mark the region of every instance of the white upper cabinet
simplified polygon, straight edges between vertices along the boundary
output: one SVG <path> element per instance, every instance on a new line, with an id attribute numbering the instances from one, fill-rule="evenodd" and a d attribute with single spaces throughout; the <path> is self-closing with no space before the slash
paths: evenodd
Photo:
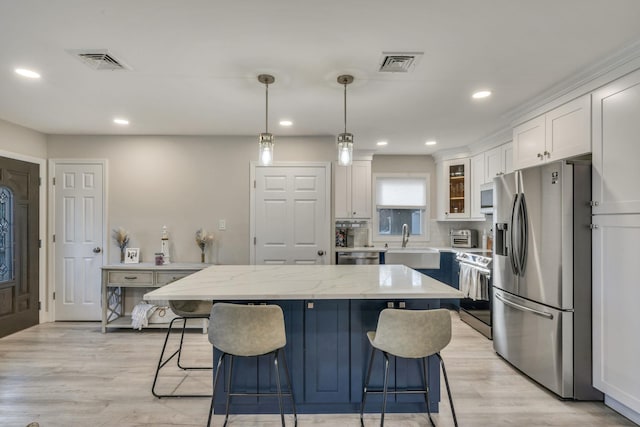
<path id="1" fill-rule="evenodd" d="M 353 161 L 352 166 L 345 166 L 335 165 L 335 172 L 334 177 L 335 181 L 334 202 L 336 219 L 367 219 L 371 218 L 371 161 Z"/>
<path id="2" fill-rule="evenodd" d="M 485 181 L 485 172 L 486 156 L 488 152 L 475 155 L 471 159 L 470 165 L 471 169 L 471 218 L 484 218 L 484 214 L 480 211 L 481 207 L 480 198 L 480 190 L 481 186 Z"/>
<path id="3" fill-rule="evenodd" d="M 438 193 L 439 193 L 438 213 L 437 217 L 439 220 L 460 219 L 469 219 L 471 216 L 471 191 L 470 179 L 471 181 L 470 165 L 471 161 L 468 157 L 463 159 L 459 159 L 443 161 L 440 169 Z"/>
<path id="4" fill-rule="evenodd" d="M 491 183 L 495 177 L 508 173 L 513 172 L 513 143 L 507 143 L 489 150 L 484 153 L 484 175 L 482 178 L 484 183 Z"/>
<path id="5" fill-rule="evenodd" d="M 528 121 L 514 128 L 513 133 L 514 168 L 519 169 L 534 166 L 548 162 L 564 159 L 591 152 L 591 96 L 587 94 L 563 105 L 545 114 Z"/>
<path id="6" fill-rule="evenodd" d="M 594 206 L 592 210 L 593 214 L 615 214 L 640 213 L 640 169 L 637 162 L 640 156 L 640 71 L 637 71 L 604 87 L 593 93 L 593 168 L 592 189 Z"/>

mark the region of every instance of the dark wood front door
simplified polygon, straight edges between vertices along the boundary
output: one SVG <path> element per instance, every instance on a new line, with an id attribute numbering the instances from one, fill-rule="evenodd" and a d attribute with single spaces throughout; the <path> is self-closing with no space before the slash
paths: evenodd
<path id="1" fill-rule="evenodd" d="M 38 248 L 39 224 L 38 218 L 39 202 L 39 165 L 17 160 L 0 157 L 0 337 L 2 337 L 37 324 L 39 320 L 39 279 L 38 262 L 39 252 Z"/>

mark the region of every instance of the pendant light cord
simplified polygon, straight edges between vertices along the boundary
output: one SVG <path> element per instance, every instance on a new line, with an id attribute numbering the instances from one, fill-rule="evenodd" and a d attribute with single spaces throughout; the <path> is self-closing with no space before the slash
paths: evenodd
<path id="1" fill-rule="evenodd" d="M 268 88 L 269 84 L 267 83 L 265 83 L 265 87 L 266 87 L 265 91 L 266 95 L 266 99 L 265 118 L 265 132 L 268 133 Z"/>
<path id="2" fill-rule="evenodd" d="M 348 132 L 347 131 L 347 83 L 344 83 L 344 133 Z"/>

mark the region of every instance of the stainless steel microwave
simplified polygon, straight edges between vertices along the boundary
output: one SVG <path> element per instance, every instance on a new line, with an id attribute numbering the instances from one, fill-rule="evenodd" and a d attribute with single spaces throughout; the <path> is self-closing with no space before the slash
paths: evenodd
<path id="1" fill-rule="evenodd" d="M 493 214 L 493 197 L 494 183 L 492 182 L 481 185 L 480 190 L 480 212 L 486 214 Z"/>

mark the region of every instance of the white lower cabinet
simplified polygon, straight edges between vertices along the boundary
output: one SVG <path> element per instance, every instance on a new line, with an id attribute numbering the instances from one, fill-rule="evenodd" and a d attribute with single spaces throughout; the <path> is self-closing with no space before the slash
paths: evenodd
<path id="1" fill-rule="evenodd" d="M 637 305 L 640 298 L 638 259 L 638 242 L 640 242 L 640 214 L 632 215 L 594 215 L 593 220 L 594 227 L 593 236 L 593 380 L 596 388 L 638 414 L 640 414 L 640 318 L 637 312 Z"/>

